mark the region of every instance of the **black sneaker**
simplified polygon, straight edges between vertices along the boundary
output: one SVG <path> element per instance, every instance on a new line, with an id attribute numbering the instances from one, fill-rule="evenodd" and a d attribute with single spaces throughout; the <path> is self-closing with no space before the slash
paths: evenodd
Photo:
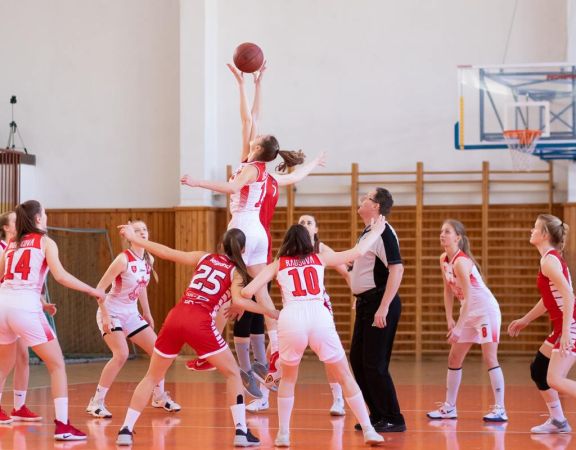
<path id="1" fill-rule="evenodd" d="M 383 420 L 373 424 L 376 431 L 380 433 L 393 432 L 403 432 L 407 430 L 405 423 L 400 424 L 396 424 L 387 422 Z"/>
<path id="2" fill-rule="evenodd" d="M 245 432 L 240 429 L 236 429 L 234 440 L 234 447 L 245 447 L 260 446 L 260 440 L 255 436 L 251 433 L 249 429 Z"/>
<path id="3" fill-rule="evenodd" d="M 120 446 L 131 446 L 133 443 L 133 432 L 128 429 L 128 427 L 123 427 L 119 432 L 117 437 L 116 444 Z"/>
<path id="4" fill-rule="evenodd" d="M 356 423 L 354 426 L 354 429 L 357 431 L 362 431 L 362 428 L 360 423 Z M 371 418 L 370 419 L 370 420 L 373 426 L 374 425 L 379 422 L 380 422 L 379 420 L 375 420 Z"/>

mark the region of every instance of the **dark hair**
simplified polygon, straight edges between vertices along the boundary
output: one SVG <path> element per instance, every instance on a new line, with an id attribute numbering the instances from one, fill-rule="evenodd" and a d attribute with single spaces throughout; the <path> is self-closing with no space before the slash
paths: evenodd
<path id="1" fill-rule="evenodd" d="M 373 200 L 379 204 L 379 210 L 380 214 L 384 216 L 388 216 L 392 207 L 394 202 L 391 193 L 387 189 L 378 187 L 374 196 Z"/>
<path id="2" fill-rule="evenodd" d="M 295 151 L 281 150 L 277 139 L 273 135 L 262 136 L 260 144 L 261 150 L 258 156 L 258 161 L 269 162 L 275 160 L 278 155 L 284 160 L 276 168 L 277 171 L 283 172 L 288 168 L 304 163 L 305 155 L 302 150 Z"/>
<path id="3" fill-rule="evenodd" d="M 474 257 L 470 247 L 469 239 L 466 233 L 465 227 L 460 221 L 453 219 L 446 219 L 443 224 L 449 224 L 454 230 L 457 235 L 461 238 L 458 243 L 459 249 L 463 251 L 472 261 L 477 267 L 479 272 L 481 271 L 480 266 Z"/>
<path id="4" fill-rule="evenodd" d="M 557 250 L 562 251 L 565 245 L 569 230 L 569 226 L 566 224 L 559 218 L 550 214 L 540 214 L 536 219 L 542 223 L 543 229 L 549 236 L 549 241 Z"/>
<path id="5" fill-rule="evenodd" d="M 159 281 L 159 277 L 153 266 L 153 262 L 151 257 L 148 251 L 144 249 L 144 253 L 143 257 L 146 263 L 151 269 L 153 277 L 157 284 Z M 143 223 L 147 228 L 147 225 L 145 221 L 141 219 L 138 218 L 133 220 L 131 218 L 128 222 L 132 224 L 139 222 Z M 130 241 L 128 242 L 128 249 L 131 245 Z"/>
<path id="6" fill-rule="evenodd" d="M 251 278 L 248 273 L 245 263 L 242 257 L 242 252 L 245 248 L 246 238 L 242 230 L 236 228 L 232 228 L 227 230 L 222 239 L 222 247 L 225 254 L 235 265 L 242 278 L 244 285 L 248 284 L 250 282 Z"/>
<path id="7" fill-rule="evenodd" d="M 304 257 L 310 254 L 314 253 L 314 247 L 307 229 L 303 226 L 299 224 L 295 224 L 288 229 L 285 235 L 282 243 L 278 251 L 278 257 L 289 256 L 296 257 L 294 256 Z"/>
<path id="8" fill-rule="evenodd" d="M 15 210 L 16 216 L 16 236 L 15 241 L 19 244 L 24 236 L 31 233 L 35 233 L 45 235 L 46 231 L 38 229 L 35 224 L 35 220 L 36 216 L 41 215 L 43 209 L 40 203 L 35 200 L 30 200 L 16 206 Z"/>
<path id="9" fill-rule="evenodd" d="M 8 211 L 0 215 L 0 240 L 6 240 L 6 233 L 4 229 L 5 226 L 8 226 L 9 222 L 10 215 L 15 212 L 11 211 Z"/>

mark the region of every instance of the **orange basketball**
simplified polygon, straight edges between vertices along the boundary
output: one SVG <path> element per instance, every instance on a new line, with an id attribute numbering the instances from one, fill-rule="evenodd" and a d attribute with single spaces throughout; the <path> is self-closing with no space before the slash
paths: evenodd
<path id="1" fill-rule="evenodd" d="M 264 53 L 258 45 L 251 43 L 242 43 L 235 50 L 233 57 L 234 64 L 241 72 L 252 73 L 256 71 L 262 67 L 264 60 Z"/>

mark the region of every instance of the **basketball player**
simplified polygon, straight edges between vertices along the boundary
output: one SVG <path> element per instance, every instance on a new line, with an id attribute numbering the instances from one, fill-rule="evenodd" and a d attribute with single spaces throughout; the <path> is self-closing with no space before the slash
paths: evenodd
<path id="1" fill-rule="evenodd" d="M 71 425 L 68 419 L 67 379 L 62 351 L 44 315 L 40 298 L 47 271 L 51 270 L 56 281 L 65 286 L 97 298 L 103 298 L 105 294 L 103 290 L 93 288 L 75 278 L 63 268 L 58 256 L 58 248 L 54 241 L 46 236 L 47 216 L 39 202 L 31 200 L 16 206 L 16 236 L 10 241 L 6 250 L 0 259 L 0 271 L 3 275 L 3 282 L 0 288 L 0 388 L 3 388 L 6 378 L 14 365 L 18 337 L 44 361 L 50 374 L 56 417 L 54 439 L 59 440 L 85 440 L 87 435 Z"/>
<path id="2" fill-rule="evenodd" d="M 571 428 L 563 412 L 558 392 L 576 397 L 576 383 L 566 377 L 576 358 L 576 349 L 573 342 L 576 337 L 576 311 L 574 305 L 574 296 L 569 269 L 561 253 L 564 247 L 568 232 L 568 225 L 558 218 L 548 214 L 539 215 L 531 232 L 530 243 L 537 248 L 541 256 L 537 283 L 541 296 L 539 302 L 523 317 L 512 322 L 507 329 L 510 336 L 518 336 L 521 331 L 534 320 L 547 312 L 551 320 L 553 330 L 540 347 L 530 367 L 531 376 L 548 408 L 549 418 L 542 424 L 532 428 L 530 432 L 540 434 L 569 433 Z"/>
<path id="3" fill-rule="evenodd" d="M 238 366 L 230 350 L 215 326 L 214 315 L 221 305 L 229 300 L 250 311 L 266 314 L 273 318 L 278 317 L 275 308 L 267 309 L 255 302 L 243 299 L 240 295 L 240 289 L 248 277 L 246 268 L 242 258 L 242 252 L 245 247 L 245 237 L 241 230 L 234 228 L 228 229 L 223 238 L 224 254 L 213 254 L 199 251 L 187 252 L 178 251 L 143 238 L 134 231 L 131 225 L 122 225 L 121 234 L 135 245 L 143 248 L 158 257 L 176 262 L 196 267 L 191 281 L 180 302 L 170 311 L 156 341 L 148 372 L 135 390 L 123 425 L 118 435 L 117 445 L 131 445 L 134 425 L 149 398 L 154 386 L 162 379 L 183 345 L 187 343 L 203 358 L 218 369 L 227 378 L 228 398 L 234 422 L 235 430 L 234 445 L 243 447 L 259 445 L 259 440 L 250 433 L 246 426 L 245 409 L 242 383 Z"/>
<path id="4" fill-rule="evenodd" d="M 353 260 L 365 252 L 379 238 L 385 227 L 385 219 L 381 216 L 371 226 L 371 230 L 363 241 L 351 250 L 337 253 L 333 252 L 315 253 L 308 231 L 302 225 L 294 225 L 288 230 L 278 253 L 279 259 L 269 265 L 249 284 L 242 291 L 243 297 L 250 297 L 275 277 L 282 291 L 283 307 L 278 322 L 278 329 L 280 348 L 279 360 L 282 368 L 282 375 L 278 391 L 279 430 L 274 445 L 281 447 L 290 446 L 290 419 L 294 401 L 294 391 L 300 361 L 308 344 L 337 381 L 342 385 L 347 402 L 362 426 L 365 444 L 377 444 L 385 441 L 371 425 L 367 409 L 361 392 L 351 373 L 343 348 L 335 328 L 334 321 L 324 302 L 324 269 L 325 265 L 336 266 Z"/>
<path id="5" fill-rule="evenodd" d="M 150 310 L 146 289 L 153 271 L 153 259 L 144 248 L 131 242 L 130 247 L 117 256 L 98 283 L 97 288 L 105 289 L 112 285 L 104 301 L 100 305 L 96 317 L 98 326 L 105 342 L 112 352 L 112 357 L 105 366 L 102 371 L 97 388 L 86 409 L 86 413 L 99 418 L 111 418 L 112 414 L 105 406 L 106 394 L 129 356 L 127 338 L 144 350 L 148 355 L 152 355 L 157 336 L 154 330 L 154 323 Z M 173 401 L 164 389 L 164 380 L 161 380 L 154 390 L 152 406 L 171 412 L 181 411 L 180 405 Z M 133 230 L 144 240 L 148 239 L 147 225 L 141 220 L 133 222 Z M 138 309 L 138 302 L 141 304 L 142 316 Z"/>
<path id="6" fill-rule="evenodd" d="M 28 347 L 24 344 L 22 340 L 18 340 L 15 367 L 14 365 L 13 388 L 14 408 L 9 416 L 0 406 L 0 424 L 5 424 L 10 423 L 14 420 L 20 421 L 33 422 L 42 420 L 42 417 L 32 411 L 25 405 L 29 380 L 29 356 Z M 10 211 L 0 215 L 0 259 L 9 242 L 15 238 L 16 234 L 16 215 L 14 211 Z M 42 309 L 53 317 L 56 312 L 56 306 L 45 302 L 41 295 Z"/>
<path id="7" fill-rule="evenodd" d="M 498 303 L 483 281 L 476 262 L 471 251 L 468 237 L 463 224 L 455 219 L 447 219 L 442 226 L 439 241 L 445 252 L 440 256 L 440 267 L 442 271 L 444 288 L 444 302 L 448 332 L 448 341 L 451 345 L 448 361 L 446 400 L 439 409 L 427 413 L 428 419 L 457 419 L 456 402 L 462 376 L 462 363 L 472 345 L 476 343 L 481 345 L 483 360 L 487 366 L 495 401 L 492 411 L 483 416 L 485 422 L 504 422 L 508 420 L 504 406 L 504 377 L 498 362 L 497 353 L 500 334 L 501 315 Z M 461 305 L 458 321 L 454 321 L 452 314 L 454 297 L 460 301 Z"/>

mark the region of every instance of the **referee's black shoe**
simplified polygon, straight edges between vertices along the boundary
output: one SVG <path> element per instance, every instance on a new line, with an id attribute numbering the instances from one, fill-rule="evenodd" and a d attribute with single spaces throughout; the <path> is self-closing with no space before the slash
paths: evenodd
<path id="1" fill-rule="evenodd" d="M 380 420 L 380 421 L 373 423 L 375 430 L 380 433 L 384 432 L 403 432 L 407 429 L 405 424 L 395 424 L 387 422 L 384 420 Z M 362 431 L 362 426 L 358 423 L 353 426 L 356 431 Z"/>

